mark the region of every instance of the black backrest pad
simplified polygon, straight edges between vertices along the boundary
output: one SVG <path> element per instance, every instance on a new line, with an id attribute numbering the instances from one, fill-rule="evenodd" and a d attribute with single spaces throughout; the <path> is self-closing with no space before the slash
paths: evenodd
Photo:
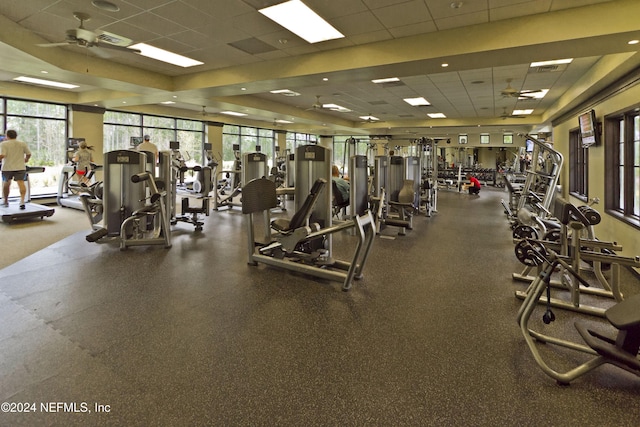
<path id="1" fill-rule="evenodd" d="M 266 178 L 260 178 L 249 181 L 242 189 L 242 213 L 245 214 L 259 212 L 277 207 L 278 203 L 276 192 L 276 186 L 274 182 Z"/>
<path id="2" fill-rule="evenodd" d="M 319 177 L 314 183 L 305 201 L 301 207 L 293 216 L 290 221 L 289 229 L 295 229 L 304 225 L 311 214 L 321 192 L 327 181 Z"/>

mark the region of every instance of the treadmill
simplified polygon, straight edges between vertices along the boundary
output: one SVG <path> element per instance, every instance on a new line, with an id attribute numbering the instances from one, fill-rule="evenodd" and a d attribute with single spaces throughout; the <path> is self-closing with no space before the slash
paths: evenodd
<path id="1" fill-rule="evenodd" d="M 8 207 L 5 207 L 0 204 L 0 214 L 3 222 L 8 223 L 38 218 L 42 219 L 54 215 L 55 209 L 50 207 L 34 203 L 30 203 L 30 196 L 29 173 L 42 173 L 46 169 L 42 167 L 27 166 L 26 179 L 27 193 L 25 199 L 25 209 L 20 209 L 19 206 L 20 205 L 19 200 L 15 201 L 10 201 Z"/>
<path id="2" fill-rule="evenodd" d="M 58 183 L 58 190 L 56 199 L 58 204 L 63 207 L 68 207 L 80 210 L 84 210 L 84 206 L 79 196 L 82 191 L 77 190 L 72 192 L 70 187 L 79 187 L 79 183 L 71 181 L 76 174 L 75 165 L 71 164 L 69 165 L 64 165 L 61 170 L 61 174 Z M 91 169 L 86 177 L 89 179 L 93 179 L 95 171 L 102 169 L 102 165 L 98 165 L 92 162 L 91 165 Z M 94 185 L 92 185 L 84 190 L 90 191 Z"/>

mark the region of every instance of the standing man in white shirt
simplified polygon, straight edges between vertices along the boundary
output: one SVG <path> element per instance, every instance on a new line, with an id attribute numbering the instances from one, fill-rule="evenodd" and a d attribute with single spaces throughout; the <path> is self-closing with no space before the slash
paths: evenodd
<path id="1" fill-rule="evenodd" d="M 154 165 L 157 164 L 158 160 L 158 149 L 156 145 L 150 141 L 150 136 L 148 135 L 144 135 L 143 140 L 143 142 L 137 146 L 137 150 L 139 151 L 150 152 L 154 154 Z"/>

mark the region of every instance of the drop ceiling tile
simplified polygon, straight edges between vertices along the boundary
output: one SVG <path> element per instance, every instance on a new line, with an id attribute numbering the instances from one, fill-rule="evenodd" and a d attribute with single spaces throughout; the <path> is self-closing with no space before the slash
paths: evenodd
<path id="1" fill-rule="evenodd" d="M 431 17 L 427 9 L 422 0 L 415 0 L 391 6 L 374 9 L 373 12 L 377 18 L 387 27 L 395 27 L 431 21 Z"/>

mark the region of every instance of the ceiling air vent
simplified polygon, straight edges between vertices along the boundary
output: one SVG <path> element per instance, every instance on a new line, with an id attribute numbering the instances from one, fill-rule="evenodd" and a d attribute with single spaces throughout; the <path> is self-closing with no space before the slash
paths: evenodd
<path id="1" fill-rule="evenodd" d="M 543 65 L 536 67 L 530 67 L 528 73 L 539 73 L 558 72 L 565 71 L 568 65 L 569 64 L 554 64 L 550 65 Z"/>

